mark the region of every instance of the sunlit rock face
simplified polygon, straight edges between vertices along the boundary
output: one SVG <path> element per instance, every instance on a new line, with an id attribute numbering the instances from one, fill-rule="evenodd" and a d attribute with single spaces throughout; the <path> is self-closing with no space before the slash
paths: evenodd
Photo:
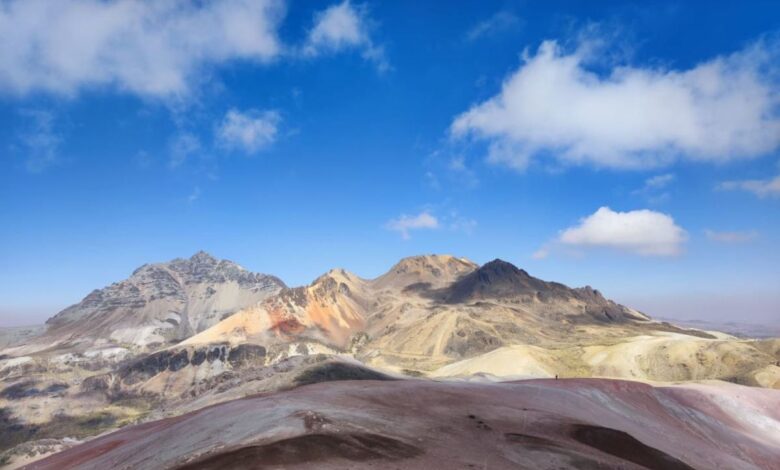
<path id="1" fill-rule="evenodd" d="M 168 343 L 180 341 L 217 323 L 227 315 L 263 300 L 285 287 L 282 281 L 273 276 L 251 272 L 230 261 L 217 259 L 204 252 L 199 252 L 187 259 L 176 259 L 170 262 L 144 265 L 134 271 L 128 279 L 94 291 L 77 304 L 65 309 L 47 321 L 48 331 L 38 342 L 58 343 L 66 345 L 115 343 L 142 348 L 154 348 Z"/>

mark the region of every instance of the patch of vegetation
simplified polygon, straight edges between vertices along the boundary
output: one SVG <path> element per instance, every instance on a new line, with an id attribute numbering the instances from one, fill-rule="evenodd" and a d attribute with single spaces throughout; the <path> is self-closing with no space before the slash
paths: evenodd
<path id="1" fill-rule="evenodd" d="M 32 439 L 40 429 L 37 426 L 24 424 L 14 417 L 8 408 L 0 408 L 0 451 L 4 451 L 21 443 Z"/>
<path id="2" fill-rule="evenodd" d="M 387 375 L 368 368 L 356 365 L 337 362 L 329 362 L 306 369 L 294 379 L 295 385 L 305 385 L 333 381 L 356 380 L 395 380 L 394 378 Z"/>
<path id="3" fill-rule="evenodd" d="M 402 373 L 405 375 L 412 377 L 424 377 L 425 375 L 424 373 L 418 370 L 410 369 L 402 369 Z"/>
<path id="4" fill-rule="evenodd" d="M 28 441 L 48 438 L 57 439 L 68 437 L 80 439 L 95 435 L 122 424 L 129 424 L 127 419 L 119 421 L 121 417 L 106 411 L 100 411 L 79 416 L 63 415 L 57 416 L 45 424 L 27 424 L 14 417 L 8 408 L 0 408 L 0 451 L 4 451 Z"/>

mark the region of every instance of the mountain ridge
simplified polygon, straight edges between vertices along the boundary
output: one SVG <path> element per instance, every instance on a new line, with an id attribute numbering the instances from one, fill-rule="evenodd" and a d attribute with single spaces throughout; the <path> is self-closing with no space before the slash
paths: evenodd
<path id="1" fill-rule="evenodd" d="M 562 377 L 602 377 L 654 382 L 721 380 L 780 390 L 780 339 L 741 340 L 723 333 L 682 328 L 656 320 L 610 300 L 590 286 L 571 288 L 563 284 L 540 279 L 499 258 L 481 265 L 449 255 L 426 255 L 404 258 L 376 278 L 364 279 L 344 269 L 331 269 L 306 286 L 289 287 L 273 276 L 250 272 L 234 263 L 198 251 L 194 256 L 140 266 L 128 279 L 97 290 L 51 320 L 44 334 L 17 342 L 13 331 L 0 356 L 0 450 L 18 456 L 29 455 L 33 448 L 44 454 L 73 445 L 65 438 L 73 435 L 90 436 L 130 423 L 180 415 L 227 400 L 296 387 L 303 376 L 355 378 L 355 366 L 377 370 L 368 376 L 432 378 L 456 383 Z M 311 368 L 334 362 L 347 362 L 340 373 L 311 373 Z"/>

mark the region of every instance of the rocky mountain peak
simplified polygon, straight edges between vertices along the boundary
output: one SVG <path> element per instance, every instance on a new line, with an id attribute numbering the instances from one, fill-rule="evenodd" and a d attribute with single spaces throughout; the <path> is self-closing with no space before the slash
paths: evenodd
<path id="1" fill-rule="evenodd" d="M 568 288 L 560 284 L 546 282 L 529 275 L 525 270 L 518 268 L 513 264 L 500 259 L 496 259 L 487 263 L 455 282 L 448 288 L 449 292 L 447 298 L 449 302 L 463 302 L 471 300 L 513 298 L 524 296 L 539 296 L 543 298 L 565 295 Z"/>
<path id="2" fill-rule="evenodd" d="M 476 264 L 465 258 L 459 258 L 449 255 L 441 255 L 431 254 L 404 258 L 397 263 L 386 273 L 373 281 L 376 287 L 385 288 L 385 287 L 404 288 L 414 284 L 428 284 L 432 286 L 443 286 L 452 282 L 477 268 Z"/>
<path id="3" fill-rule="evenodd" d="M 184 338 L 211 326 L 224 316 L 261 301 L 278 292 L 286 285 L 276 277 L 248 271 L 231 261 L 220 260 L 203 251 L 199 251 L 189 258 L 178 258 L 168 262 L 147 264 L 135 270 L 129 278 L 92 292 L 79 303 L 65 309 L 47 321 L 50 334 L 136 344 L 140 346 Z"/>
<path id="4" fill-rule="evenodd" d="M 218 263 L 217 259 L 208 253 L 202 250 L 200 250 L 190 257 L 189 260 L 192 263 L 196 264 L 200 264 L 213 265 Z"/>
<path id="5" fill-rule="evenodd" d="M 493 277 L 491 278 L 519 277 L 530 278 L 531 276 L 525 271 L 506 261 L 496 258 L 480 267 L 479 270 L 480 275 L 486 278 Z"/>

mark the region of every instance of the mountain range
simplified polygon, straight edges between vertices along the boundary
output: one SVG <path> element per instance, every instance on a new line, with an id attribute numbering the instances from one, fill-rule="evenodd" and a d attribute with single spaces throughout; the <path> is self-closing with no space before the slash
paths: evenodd
<path id="1" fill-rule="evenodd" d="M 404 258 L 376 279 L 364 279 L 343 269 L 330 270 L 306 286 L 288 287 L 275 276 L 251 272 L 234 263 L 199 252 L 189 258 L 140 266 L 127 279 L 89 293 L 82 301 L 52 316 L 44 327 L 6 335 L 0 357 L 0 446 L 8 463 L 18 466 L 65 450 L 104 431 L 168 419 L 258 393 L 271 393 L 311 383 L 358 379 L 391 382 L 419 381 L 448 383 L 441 393 L 470 395 L 453 384 L 508 382 L 521 379 L 597 377 L 659 383 L 721 381 L 763 388 L 776 400 L 780 382 L 780 339 L 740 339 L 725 333 L 675 326 L 609 300 L 590 286 L 574 288 L 536 278 L 500 258 L 482 265 L 450 255 L 429 255 Z M 366 451 L 365 436 L 331 444 Z M 524 435 L 521 448 L 557 447 Z M 417 452 L 394 442 L 388 446 L 412 458 Z M 583 451 L 587 461 L 616 464 Z M 503 391 L 484 391 L 487 400 L 498 399 Z M 173 459 L 165 465 L 174 468 L 183 462 Z M 761 450 L 757 462 L 773 453 Z M 389 438 L 382 432 L 368 440 Z"/>

